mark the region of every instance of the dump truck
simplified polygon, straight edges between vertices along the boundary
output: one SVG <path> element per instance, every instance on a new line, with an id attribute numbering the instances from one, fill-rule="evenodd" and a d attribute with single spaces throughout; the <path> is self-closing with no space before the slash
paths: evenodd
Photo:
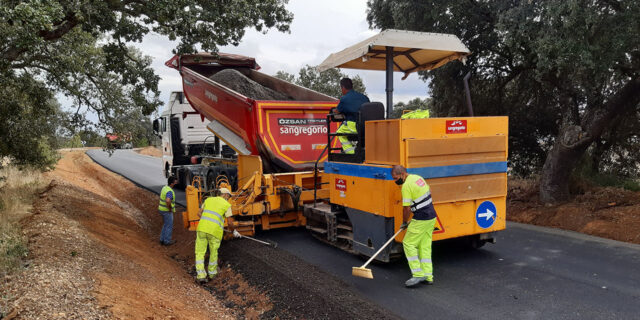
<path id="1" fill-rule="evenodd" d="M 197 111 L 195 115 L 188 111 L 182 113 L 182 117 L 206 120 L 205 125 L 194 123 L 194 128 L 203 127 L 212 133 L 214 138 L 203 142 L 203 146 L 197 148 L 179 147 L 183 162 L 176 166 L 176 152 L 174 151 L 174 165 L 165 167 L 165 173 L 176 176 L 179 181 L 192 181 L 193 177 L 200 177 L 206 190 L 214 188 L 218 180 L 225 179 L 235 191 L 238 183 L 237 164 L 238 156 L 249 155 L 261 156 L 265 173 L 294 172 L 313 169 L 318 156 L 325 146 L 326 128 L 326 115 L 337 103 L 336 99 L 259 72 L 260 67 L 253 58 L 225 53 L 213 54 L 202 53 L 176 56 L 166 62 L 167 66 L 178 69 L 182 77 L 184 96 L 192 108 Z M 215 82 L 217 76 L 230 70 L 237 71 L 237 76 L 251 84 L 278 94 L 284 100 L 263 100 L 248 96 L 227 83 Z M 176 127 L 181 120 L 180 116 L 173 115 L 171 125 Z M 177 138 L 168 145 L 174 148 L 181 145 Z"/>
<path id="2" fill-rule="evenodd" d="M 476 249 L 488 242 L 495 242 L 495 233 L 506 228 L 508 117 L 469 117 L 410 119 L 385 119 L 385 106 L 379 102 L 365 103 L 359 110 L 356 134 L 339 134 L 336 129 L 345 116 L 329 110 L 336 103 L 328 100 L 325 105 L 318 101 L 316 112 L 306 117 L 319 122 L 323 116 L 325 129 L 317 138 L 322 140 L 300 142 L 300 159 L 304 165 L 277 172 L 264 165 L 273 163 L 273 154 L 239 154 L 236 163 L 239 183 L 231 200 L 233 216 L 226 221 L 228 227 L 250 236 L 258 230 L 304 225 L 315 237 L 349 252 L 370 256 L 400 229 L 402 222 L 402 205 L 400 189 L 393 181 L 391 171 L 392 165 L 403 165 L 411 173 L 421 175 L 430 185 L 437 218 L 433 241 L 461 238 Z M 323 69 L 334 67 L 387 71 L 387 107 L 392 106 L 393 71 L 402 72 L 408 75 L 414 72 L 432 70 L 452 61 L 463 61 L 470 52 L 456 36 L 432 33 L 386 30 L 378 35 L 331 55 L 318 68 Z M 222 99 L 218 92 L 209 92 L 216 96 L 206 102 L 207 88 L 194 89 L 208 78 L 178 56 L 169 62 L 182 73 L 184 91 L 191 104 L 209 120 L 218 121 L 225 113 L 212 111 Z M 241 121 L 243 117 L 227 117 L 221 120 L 238 133 L 257 137 L 256 150 L 265 147 L 277 152 L 273 145 L 264 142 L 266 110 L 250 100 L 251 107 L 257 108 L 258 126 L 249 127 Z M 203 197 L 202 181 L 196 180 L 187 189 L 187 209 L 182 216 L 185 226 L 194 231 L 198 221 L 198 207 Z M 402 255 L 402 233 L 375 259 L 386 262 Z M 345 135 L 356 144 L 355 154 L 343 154 L 337 138 Z M 209 126 L 211 130 L 225 141 L 229 140 L 217 126 Z M 287 109 L 291 112 L 306 114 L 310 111 Z M 314 163 L 312 171 L 295 171 L 299 168 L 307 169 Z M 223 180 L 217 187 L 228 187 Z M 310 106 L 300 102 L 299 108 Z M 277 108 L 283 109 L 283 103 L 279 102 Z"/>

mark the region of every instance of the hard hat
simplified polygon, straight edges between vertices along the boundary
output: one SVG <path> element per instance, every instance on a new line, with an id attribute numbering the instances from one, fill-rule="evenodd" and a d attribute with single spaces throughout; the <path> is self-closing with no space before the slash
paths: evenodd
<path id="1" fill-rule="evenodd" d="M 231 193 L 229 189 L 225 188 L 220 188 L 219 191 L 221 195 L 223 194 L 227 194 L 231 195 Z"/>

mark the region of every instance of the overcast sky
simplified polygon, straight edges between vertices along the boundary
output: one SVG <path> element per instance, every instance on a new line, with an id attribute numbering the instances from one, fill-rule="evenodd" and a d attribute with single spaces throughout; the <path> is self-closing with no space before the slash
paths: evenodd
<path id="1" fill-rule="evenodd" d="M 266 35 L 251 29 L 247 31 L 239 46 L 228 46 L 219 48 L 221 52 L 234 53 L 255 57 L 262 68 L 261 72 L 272 75 L 281 70 L 297 75 L 300 68 L 307 64 L 314 66 L 319 64 L 330 54 L 341 50 L 378 33 L 380 30 L 370 30 L 366 18 L 366 0 L 326 0 L 320 1 L 290 0 L 287 7 L 294 15 L 290 33 L 283 33 L 270 29 Z M 177 71 L 164 66 L 164 62 L 172 57 L 171 51 L 176 45 L 163 36 L 150 33 L 141 44 L 133 44 L 145 54 L 153 57 L 153 69 L 161 78 L 159 85 L 162 101 L 167 103 L 171 91 L 182 91 L 181 79 Z M 423 98 L 427 97 L 427 85 L 414 73 L 405 80 L 401 80 L 402 73 L 395 73 L 394 82 L 394 103 L 405 101 L 418 97 Z M 345 74 L 361 76 L 367 89 L 367 93 L 371 100 L 385 102 L 385 80 L 383 71 L 368 71 L 341 69 Z M 66 104 L 63 98 L 62 104 Z"/>

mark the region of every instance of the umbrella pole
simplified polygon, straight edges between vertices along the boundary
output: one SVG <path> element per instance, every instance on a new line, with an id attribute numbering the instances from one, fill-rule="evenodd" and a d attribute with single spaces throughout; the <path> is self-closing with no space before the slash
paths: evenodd
<path id="1" fill-rule="evenodd" d="M 390 46 L 386 46 L 386 101 L 387 109 L 386 107 L 387 115 L 387 119 L 389 119 L 391 115 L 393 108 L 393 60 L 394 56 L 393 52 L 394 48 Z"/>

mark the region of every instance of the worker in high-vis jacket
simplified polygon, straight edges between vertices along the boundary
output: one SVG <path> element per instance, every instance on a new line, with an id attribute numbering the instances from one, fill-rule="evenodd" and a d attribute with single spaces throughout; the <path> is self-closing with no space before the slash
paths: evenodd
<path id="1" fill-rule="evenodd" d="M 340 101 L 336 108 L 339 113 L 344 114 L 345 119 L 336 132 L 336 133 L 349 134 L 356 134 L 357 132 L 356 122 L 358 119 L 358 113 L 362 104 L 370 102 L 369 98 L 365 95 L 354 90 L 352 80 L 349 78 L 343 78 L 340 82 L 341 91 L 343 95 L 340 99 Z M 344 153 L 349 154 L 354 154 L 355 152 L 356 142 L 352 141 L 346 136 L 338 136 Z"/>
<path id="2" fill-rule="evenodd" d="M 196 230 L 195 253 L 195 258 L 196 278 L 199 283 L 206 283 L 208 273 L 209 279 L 213 279 L 217 273 L 218 259 L 218 249 L 221 243 L 223 235 L 225 218 L 232 216 L 231 205 L 227 200 L 231 197 L 231 193 L 226 187 L 219 190 L 220 196 L 212 197 L 207 198 L 203 203 L 199 212 L 200 219 Z M 204 259 L 207 249 L 207 245 L 209 248 L 209 259 L 207 271 L 205 271 Z"/>
<path id="3" fill-rule="evenodd" d="M 163 225 L 160 236 L 159 242 L 163 245 L 172 245 L 177 241 L 172 240 L 173 220 L 173 216 L 175 212 L 175 199 L 176 195 L 173 189 L 177 183 L 176 177 L 170 176 L 167 181 L 167 185 L 162 188 L 160 195 L 158 210 L 162 216 L 163 220 Z"/>
<path id="4" fill-rule="evenodd" d="M 392 168 L 392 176 L 396 183 L 401 186 L 403 213 L 403 227 L 407 228 L 403 241 L 403 247 L 412 275 L 410 279 L 405 282 L 406 287 L 412 287 L 420 283 L 433 284 L 433 266 L 431 258 L 431 253 L 432 235 L 436 220 L 436 213 L 432 201 L 430 187 L 422 177 L 414 174 L 408 174 L 405 167 L 397 165 Z"/>

